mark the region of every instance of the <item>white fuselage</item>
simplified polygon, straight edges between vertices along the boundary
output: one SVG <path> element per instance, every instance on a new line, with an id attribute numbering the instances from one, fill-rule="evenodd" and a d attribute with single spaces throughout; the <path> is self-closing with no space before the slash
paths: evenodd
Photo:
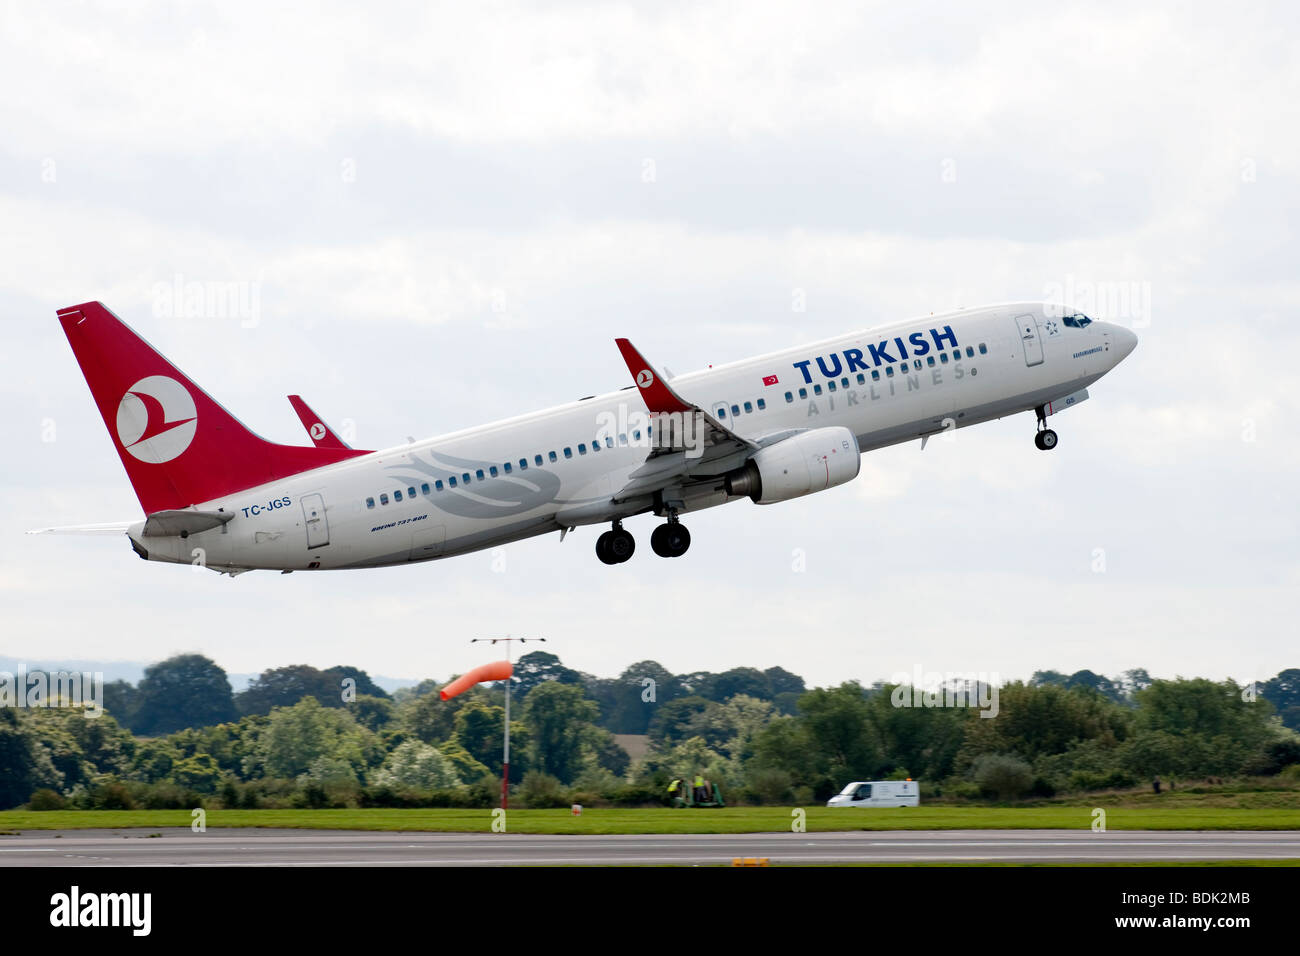
<path id="1" fill-rule="evenodd" d="M 337 569 L 391 565 L 455 555 L 573 526 L 611 521 L 646 511 L 661 511 L 667 493 L 682 513 L 736 500 L 716 482 L 695 482 L 679 489 L 616 500 L 633 472 L 646 463 L 645 406 L 636 387 L 630 388 L 407 445 L 376 452 L 193 506 L 235 515 L 226 525 L 183 538 L 143 536 L 143 521 L 131 527 L 129 536 L 150 560 L 202 564 L 215 569 Z M 671 388 L 746 439 L 840 424 L 852 431 L 862 452 L 1036 408 L 1086 388 L 1126 356 L 1136 340 L 1130 331 L 1098 321 L 1079 329 L 1062 323 L 1058 313 L 1040 303 L 1016 303 L 911 320 L 671 378 Z"/>

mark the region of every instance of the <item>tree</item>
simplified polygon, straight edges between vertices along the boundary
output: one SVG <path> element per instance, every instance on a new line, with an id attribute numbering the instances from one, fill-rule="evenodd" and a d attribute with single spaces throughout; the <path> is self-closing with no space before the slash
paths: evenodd
<path id="1" fill-rule="evenodd" d="M 462 784 L 451 763 L 438 749 L 417 740 L 409 740 L 399 746 L 389 755 L 382 768 L 373 774 L 373 784 L 381 786 L 405 787 L 423 790 L 442 790 L 459 788 Z"/>
<path id="2" fill-rule="evenodd" d="M 811 786 L 819 781 L 819 772 L 804 721 L 796 717 L 783 716 L 775 718 L 756 734 L 752 742 L 753 756 L 747 765 L 753 774 L 762 771 L 783 771 L 789 778 L 786 783 Z"/>
<path id="3" fill-rule="evenodd" d="M 582 685 L 582 675 L 577 671 L 563 665 L 557 655 L 538 650 L 521 656 L 514 666 L 512 692 L 518 700 L 523 700 L 531 690 L 545 683 L 552 682 L 573 685 Z"/>
<path id="4" fill-rule="evenodd" d="M 1108 678 L 1088 670 L 1080 670 L 1071 675 L 1064 685 L 1069 689 L 1080 688 L 1093 691 L 1108 699 L 1118 702 L 1122 697 L 1122 687 Z"/>
<path id="5" fill-rule="evenodd" d="M 147 736 L 167 733 L 187 727 L 208 726 L 234 720 L 237 716 L 230 687 L 225 671 L 208 658 L 196 653 L 176 656 L 148 667 L 139 685 L 140 705 L 132 731 Z"/>
<path id="6" fill-rule="evenodd" d="M 493 777 L 492 771 L 486 766 L 472 757 L 453 738 L 437 748 L 448 761 L 460 780 L 466 783 L 472 783 Z M 512 761 L 511 770 L 511 782 L 518 782 L 520 775 L 516 768 L 516 763 Z"/>
<path id="7" fill-rule="evenodd" d="M 309 696 L 315 697 L 324 707 L 340 707 L 344 706 L 341 679 L 332 674 L 307 665 L 292 665 L 265 671 L 251 682 L 247 688 L 234 697 L 242 714 L 266 714 L 276 707 L 288 707 Z"/>
<path id="8" fill-rule="evenodd" d="M 43 786 L 57 786 L 62 782 L 53 780 L 53 767 L 48 767 L 43 773 L 38 767 L 38 757 L 31 739 L 20 722 L 17 711 L 9 708 L 0 708 L 0 809 L 6 809 L 20 805 L 37 789 Z"/>
<path id="9" fill-rule="evenodd" d="M 1263 683 L 1260 688 L 1260 696 L 1271 703 L 1281 718 L 1284 725 L 1294 731 L 1300 732 L 1300 669 L 1293 668 L 1282 671 L 1275 677 Z"/>
<path id="10" fill-rule="evenodd" d="M 788 693 L 799 694 L 806 692 L 806 688 L 804 679 L 778 666 L 774 666 L 762 671 L 768 681 L 774 696 Z"/>
<path id="11" fill-rule="evenodd" d="M 342 691 L 343 681 L 347 679 L 354 681 L 353 689 L 356 695 L 367 695 L 378 698 L 389 699 L 389 694 L 375 683 L 364 670 L 355 667 L 343 665 L 337 665 L 323 671 L 334 678 L 334 686 Z"/>
<path id="12" fill-rule="evenodd" d="M 965 725 L 965 738 L 956 761 L 958 771 L 969 769 L 978 757 L 985 754 L 1015 754 L 1031 764 L 1043 756 L 1066 753 L 1077 741 L 1098 738 L 1111 747 L 1130 736 L 1133 717 L 1130 711 L 1083 689 L 1068 690 L 1059 685 L 1049 683 L 1036 685 L 1013 682 L 998 688 L 998 716 L 994 719 L 971 718 Z"/>
<path id="13" fill-rule="evenodd" d="M 141 700 L 138 688 L 124 680 L 119 679 L 104 684 L 103 697 L 104 709 L 124 727 L 131 728 L 135 726 Z"/>
<path id="14" fill-rule="evenodd" d="M 883 685 L 882 691 L 871 695 L 867 702 L 867 708 L 886 760 L 885 772 L 907 767 L 913 776 L 935 780 L 945 778 L 953 773 L 956 756 L 964 740 L 966 725 L 973 715 L 971 709 L 951 707 L 895 707 L 892 698 L 895 685 Z M 904 693 L 911 695 L 910 686 Z"/>
<path id="15" fill-rule="evenodd" d="M 209 754 L 202 754 L 182 759 L 173 766 L 171 776 L 174 781 L 181 786 L 204 793 L 210 793 L 214 791 L 220 779 L 220 771 L 214 759 Z"/>
<path id="16" fill-rule="evenodd" d="M 657 744 L 675 744 L 693 736 L 702 736 L 710 746 L 720 745 L 727 735 L 716 716 L 722 711 L 722 704 L 697 695 L 691 695 L 671 701 L 658 707 L 648 729 L 649 737 Z"/>
<path id="17" fill-rule="evenodd" d="M 817 688 L 803 696 L 799 704 L 803 722 L 807 729 L 809 745 L 813 748 L 820 766 L 829 776 L 846 782 L 856 779 L 872 779 L 883 764 L 878 735 L 872 721 L 862 688 L 857 682 L 846 682 L 838 687 L 829 689 Z"/>
<path id="18" fill-rule="evenodd" d="M 475 701 L 491 701 L 496 695 L 483 685 L 479 685 L 462 694 L 444 702 L 436 692 L 405 699 L 399 704 L 397 716 L 400 725 L 420 739 L 436 746 L 452 737 L 455 727 L 455 718 L 460 709 Z"/>
<path id="19" fill-rule="evenodd" d="M 630 756 L 616 741 L 613 734 L 602 728 L 592 727 L 591 732 L 590 744 L 597 765 L 617 777 L 622 777 L 627 771 L 630 764 Z"/>
<path id="20" fill-rule="evenodd" d="M 1199 734 L 1207 737 L 1224 736 L 1248 744 L 1262 743 L 1272 735 L 1268 728 L 1269 709 L 1252 701 L 1243 700 L 1242 688 L 1233 681 L 1215 682 L 1200 678 L 1188 680 L 1157 680 L 1138 694 L 1138 725 L 1144 730 L 1163 730 L 1175 735 Z"/>
<path id="21" fill-rule="evenodd" d="M 721 673 L 711 675 L 702 681 L 696 692 L 699 696 L 722 703 L 739 694 L 760 699 L 769 700 L 774 696 L 770 681 L 766 674 L 752 667 L 737 667 Z"/>
<path id="22" fill-rule="evenodd" d="M 359 774 L 381 751 L 372 733 L 359 726 L 347 711 L 322 707 L 315 697 L 305 697 L 291 707 L 279 708 L 272 712 L 259 742 L 262 763 L 268 776 L 280 778 L 293 778 L 309 771 L 320 757 L 344 761 Z"/>
<path id="23" fill-rule="evenodd" d="M 1124 672 L 1120 683 L 1124 696 L 1129 702 L 1133 701 L 1137 692 L 1145 689 L 1151 685 L 1152 679 L 1145 668 L 1134 668 Z"/>
<path id="24" fill-rule="evenodd" d="M 598 717 L 596 705 L 584 697 L 581 687 L 563 684 L 556 681 L 548 681 L 535 687 L 528 695 L 524 708 L 524 719 L 532 738 L 528 753 L 533 768 L 567 783 L 581 770 L 586 728 Z"/>
<path id="25" fill-rule="evenodd" d="M 498 766 L 502 758 L 504 745 L 504 708 L 490 705 L 482 701 L 470 700 L 456 713 L 454 721 L 454 740 L 461 745 L 470 756 L 486 766 Z"/>
<path id="26" fill-rule="evenodd" d="M 344 706 L 361 725 L 373 731 L 378 732 L 393 721 L 395 713 L 393 702 L 389 699 L 362 694 L 353 701 Z"/>
<path id="27" fill-rule="evenodd" d="M 602 700 L 601 725 L 618 734 L 645 734 L 658 707 L 681 697 L 684 692 L 678 680 L 666 668 L 654 661 L 647 660 L 628 666 L 606 690 L 608 703 Z"/>

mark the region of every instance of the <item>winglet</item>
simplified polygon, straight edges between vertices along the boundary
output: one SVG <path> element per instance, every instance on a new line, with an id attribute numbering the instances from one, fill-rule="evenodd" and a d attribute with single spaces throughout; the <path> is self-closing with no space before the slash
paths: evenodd
<path id="1" fill-rule="evenodd" d="M 650 412 L 655 413 L 685 413 L 693 410 L 694 406 L 686 402 L 668 385 L 666 380 L 639 352 L 627 338 L 617 338 L 616 343 Z"/>
<path id="2" fill-rule="evenodd" d="M 288 398 L 316 447 L 346 449 L 350 447 L 338 437 L 306 403 L 297 395 L 290 395 Z"/>

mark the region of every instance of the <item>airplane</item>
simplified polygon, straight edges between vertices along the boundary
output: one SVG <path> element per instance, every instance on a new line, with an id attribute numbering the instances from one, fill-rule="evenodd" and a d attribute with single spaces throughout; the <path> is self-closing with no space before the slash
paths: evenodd
<path id="1" fill-rule="evenodd" d="M 1052 303 L 1018 302 L 913 319 L 677 376 L 665 376 L 624 337 L 614 340 L 634 382 L 621 390 L 383 450 L 350 449 L 296 396 L 290 397 L 314 446 L 272 444 L 254 434 L 99 302 L 87 302 L 56 313 L 144 511 L 143 520 L 32 531 L 125 534 L 136 553 L 147 561 L 200 565 L 233 576 L 255 569 L 294 571 L 394 566 L 460 555 L 543 534 L 608 524 L 594 546 L 603 564 L 626 563 L 637 545 L 623 521 L 649 512 L 663 519 L 650 536 L 651 549 L 661 557 L 681 557 L 692 541 L 680 516 L 742 499 L 766 506 L 836 487 L 856 478 L 864 452 L 935 435 L 1023 412 L 1035 412 L 1035 447 L 1047 451 L 1059 444 L 1046 419 L 1087 399 L 1089 387 L 1134 351 L 1136 333 Z"/>

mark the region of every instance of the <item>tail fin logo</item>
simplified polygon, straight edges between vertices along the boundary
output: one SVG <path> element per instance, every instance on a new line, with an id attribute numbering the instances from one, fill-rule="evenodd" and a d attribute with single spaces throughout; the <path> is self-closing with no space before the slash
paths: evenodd
<path id="1" fill-rule="evenodd" d="M 176 459 L 189 447 L 197 431 L 197 413 L 193 397 L 181 383 L 167 376 L 155 375 L 141 379 L 123 395 L 117 413 L 117 435 L 123 447 L 135 458 L 145 463 L 160 464 Z"/>

